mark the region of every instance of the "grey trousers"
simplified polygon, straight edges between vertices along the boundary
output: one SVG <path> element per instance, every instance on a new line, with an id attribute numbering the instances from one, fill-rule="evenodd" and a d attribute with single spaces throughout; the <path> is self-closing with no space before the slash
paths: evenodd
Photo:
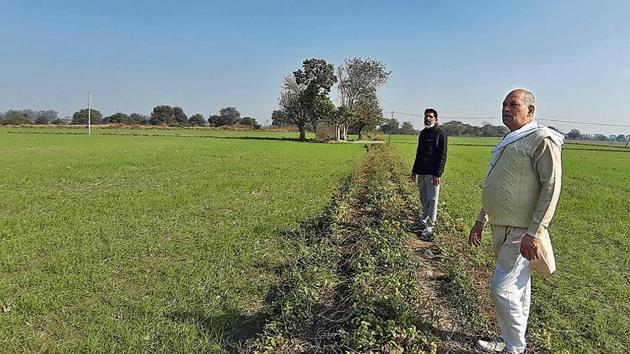
<path id="1" fill-rule="evenodd" d="M 422 208 L 421 222 L 424 222 L 425 226 L 431 227 L 435 225 L 437 217 L 439 192 L 440 185 L 434 186 L 432 182 L 433 176 L 431 175 L 417 175 L 417 180 Z"/>

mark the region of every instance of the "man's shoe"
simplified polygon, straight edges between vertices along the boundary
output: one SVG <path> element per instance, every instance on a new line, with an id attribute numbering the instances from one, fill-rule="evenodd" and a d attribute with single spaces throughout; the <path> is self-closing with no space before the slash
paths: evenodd
<path id="1" fill-rule="evenodd" d="M 413 225 L 410 229 L 411 232 L 417 233 L 422 232 L 426 227 L 426 223 L 425 225 L 424 221 L 421 221 L 416 224 Z"/>
<path id="2" fill-rule="evenodd" d="M 515 354 L 511 351 L 509 351 L 506 347 L 501 353 L 502 354 Z M 523 352 L 519 353 L 520 354 L 525 354 L 524 350 Z"/>
<path id="3" fill-rule="evenodd" d="M 493 354 L 502 353 L 506 350 L 506 344 L 502 338 L 495 338 L 489 339 L 483 338 L 485 339 L 480 339 L 476 342 L 475 346 L 477 350 L 483 353 Z"/>
<path id="4" fill-rule="evenodd" d="M 433 227 L 429 226 L 427 226 L 421 233 L 419 238 L 424 241 L 434 241 L 434 234 Z"/>

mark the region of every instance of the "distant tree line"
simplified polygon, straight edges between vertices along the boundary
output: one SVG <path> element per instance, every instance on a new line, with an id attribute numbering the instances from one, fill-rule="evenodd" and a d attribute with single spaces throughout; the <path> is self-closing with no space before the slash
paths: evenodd
<path id="1" fill-rule="evenodd" d="M 481 126 L 475 126 L 458 121 L 449 121 L 439 125 L 445 132 L 449 136 L 493 137 L 502 137 L 510 131 L 503 125 L 497 126 L 486 123 Z M 418 134 L 419 130 L 415 130 L 411 122 L 404 122 L 401 124 L 396 118 L 384 118 L 378 128 L 378 130 L 385 134 L 394 134 L 411 135 Z M 622 135 L 624 134 L 606 136 L 602 134 L 582 134 L 578 129 L 573 129 L 566 133 L 562 133 L 567 139 L 574 140 L 609 141 L 626 142 L 630 140 L 630 135 Z M 560 132 L 557 128 L 550 126 L 548 127 Z"/>
<path id="2" fill-rule="evenodd" d="M 469 124 L 463 123 L 459 121 L 449 121 L 443 124 L 440 124 L 441 129 L 445 131 L 447 135 L 452 136 L 464 136 L 487 137 L 501 137 L 508 133 L 509 129 L 502 125 L 496 126 L 486 123 L 482 126 L 473 126 Z"/>
<path id="3" fill-rule="evenodd" d="M 482 127 L 474 126 L 457 121 L 449 121 L 439 125 L 441 129 L 443 129 L 448 136 L 467 136 L 490 137 L 500 137 L 507 134 L 508 130 L 505 126 L 494 126 L 490 124 L 484 124 Z M 385 134 L 394 134 L 411 135 L 418 134 L 420 130 L 416 130 L 411 122 L 403 122 L 401 125 L 398 120 L 394 118 L 388 118 L 383 120 L 382 124 L 379 126 L 378 130 Z"/>
<path id="4" fill-rule="evenodd" d="M 34 110 L 26 109 L 24 110 L 9 110 L 4 113 L 0 112 L 0 124 L 5 125 L 41 124 L 43 125 L 48 124 L 58 124 L 63 122 L 58 117 L 58 112 L 53 110 Z"/>
<path id="5" fill-rule="evenodd" d="M 219 127 L 229 125 L 237 125 L 246 126 L 256 129 L 262 128 L 255 118 L 249 117 L 242 117 L 237 108 L 233 107 L 221 108 L 218 114 L 209 115 L 206 119 L 203 115 L 198 113 L 188 117 L 181 107 L 164 105 L 155 106 L 149 116 L 136 113 L 127 114 L 119 112 L 105 117 L 96 109 L 91 109 L 89 116 L 90 122 L 95 125 L 104 124 L 142 125 L 185 126 L 200 126 Z M 88 124 L 88 109 L 84 108 L 76 112 L 70 117 L 60 119 L 56 111 L 49 110 L 45 111 L 21 110 L 10 110 L 0 114 L 0 125 L 12 125 L 51 124 L 62 125 L 66 124 L 83 125 Z"/>
<path id="6" fill-rule="evenodd" d="M 606 136 L 602 134 L 583 134 L 577 129 L 572 129 L 565 135 L 568 139 L 575 140 L 580 140 L 603 141 L 609 141 L 626 142 L 630 140 L 630 135 L 622 135 L 624 134 Z"/>
<path id="7" fill-rule="evenodd" d="M 384 118 L 381 123 L 381 124 L 378 128 L 379 131 L 385 134 L 391 134 L 414 135 L 420 132 L 414 128 L 412 122 L 403 122 L 401 126 L 400 122 L 396 118 Z"/>

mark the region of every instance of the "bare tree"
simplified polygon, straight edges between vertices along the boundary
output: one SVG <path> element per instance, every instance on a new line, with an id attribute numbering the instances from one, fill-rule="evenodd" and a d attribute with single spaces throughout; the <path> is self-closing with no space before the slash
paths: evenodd
<path id="1" fill-rule="evenodd" d="M 293 76 L 289 76 L 284 79 L 283 86 L 279 101 L 280 111 L 278 115 L 284 123 L 293 124 L 298 128 L 300 135 L 299 140 L 304 141 L 305 139 L 305 127 L 309 120 L 309 115 L 303 103 L 303 95 L 307 85 L 302 84 L 298 84 Z"/>
<path id="2" fill-rule="evenodd" d="M 356 119 L 352 124 L 356 124 L 359 129 L 359 136 L 364 127 L 370 125 L 374 120 L 376 109 L 378 102 L 377 91 L 379 87 L 386 83 L 391 72 L 387 71 L 385 65 L 380 61 L 373 59 L 351 58 L 353 59 L 346 59 L 342 65 L 337 68 L 337 75 L 339 79 L 339 84 L 338 86 L 341 105 L 353 112 Z M 370 118 L 365 117 L 362 113 L 370 112 Z M 340 129 L 347 130 L 347 126 L 340 125 Z M 379 119 L 382 114 L 377 114 Z"/>

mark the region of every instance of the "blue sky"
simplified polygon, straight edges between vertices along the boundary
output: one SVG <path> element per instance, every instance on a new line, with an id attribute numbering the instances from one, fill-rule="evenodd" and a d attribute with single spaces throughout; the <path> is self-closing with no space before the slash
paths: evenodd
<path id="1" fill-rule="evenodd" d="M 264 123 L 276 107 L 283 76 L 297 69 L 305 58 L 318 57 L 337 65 L 349 57 L 368 57 L 382 60 L 393 74 L 380 94 L 384 111 L 419 113 L 427 106 L 435 106 L 443 117 L 499 116 L 501 100 L 512 87 L 530 87 L 538 98 L 538 118 L 630 125 L 630 26 L 626 25 L 630 10 L 630 1 L 219 1 L 4 1 L 0 6 L 0 109 L 55 109 L 64 117 L 86 105 L 87 90 L 93 90 L 93 106 L 106 115 L 118 112 L 148 113 L 157 104 L 180 105 L 187 114 L 215 114 L 221 107 L 232 106 Z M 630 128 L 547 123 L 565 129 L 576 127 L 583 132 L 630 133 Z M 420 118 L 399 115 L 399 121 L 410 120 L 419 128 Z M 500 120 L 486 120 L 497 125 Z M 481 120 L 467 122 L 480 125 Z"/>

